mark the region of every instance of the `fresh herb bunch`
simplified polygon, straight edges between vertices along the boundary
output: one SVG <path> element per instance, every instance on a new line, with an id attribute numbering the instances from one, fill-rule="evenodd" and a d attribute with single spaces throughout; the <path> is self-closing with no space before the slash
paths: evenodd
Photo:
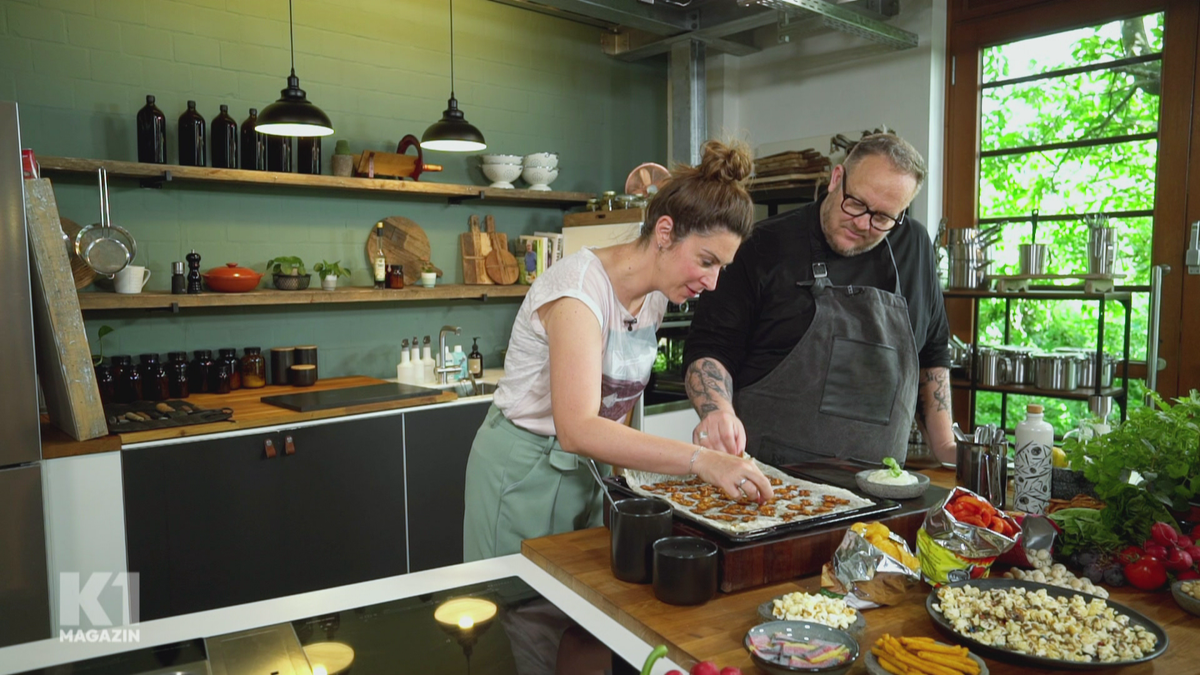
<path id="1" fill-rule="evenodd" d="M 307 275 L 302 258 L 294 256 L 280 256 L 267 261 L 266 266 L 268 271 L 274 274 L 303 276 Z"/>
<path id="2" fill-rule="evenodd" d="M 1200 492 L 1200 394 L 1193 390 L 1188 397 L 1176 399 L 1174 406 L 1152 393 L 1152 405 L 1133 412 L 1127 421 L 1109 433 L 1086 441 L 1071 439 L 1063 444 L 1072 469 L 1083 471 L 1085 477 L 1096 485 L 1096 494 L 1107 503 L 1103 521 L 1126 542 L 1141 542 L 1150 536 L 1150 527 L 1157 521 L 1175 523 L 1168 510 L 1187 511 L 1189 502 Z M 1138 483 L 1132 483 L 1135 471 Z"/>
<path id="3" fill-rule="evenodd" d="M 1068 508 L 1059 510 L 1048 517 L 1061 527 L 1058 549 L 1062 556 L 1068 556 L 1074 553 L 1093 549 L 1104 552 L 1114 551 L 1122 546 L 1122 539 L 1114 533 L 1104 516 L 1107 509 L 1100 510 L 1088 508 Z"/>
<path id="4" fill-rule="evenodd" d="M 331 275 L 341 278 L 348 278 L 350 275 L 350 271 L 340 265 L 340 260 L 332 263 L 323 260 L 313 266 L 313 270 L 318 273 L 322 281 Z"/>

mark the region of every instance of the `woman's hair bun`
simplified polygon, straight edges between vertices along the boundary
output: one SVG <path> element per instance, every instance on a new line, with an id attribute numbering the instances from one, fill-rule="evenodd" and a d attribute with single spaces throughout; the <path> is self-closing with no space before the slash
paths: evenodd
<path id="1" fill-rule="evenodd" d="M 753 172 L 753 160 L 748 145 L 740 141 L 732 141 L 728 144 L 713 140 L 708 140 L 703 147 L 703 156 L 697 170 L 705 179 L 739 183 L 745 182 Z"/>

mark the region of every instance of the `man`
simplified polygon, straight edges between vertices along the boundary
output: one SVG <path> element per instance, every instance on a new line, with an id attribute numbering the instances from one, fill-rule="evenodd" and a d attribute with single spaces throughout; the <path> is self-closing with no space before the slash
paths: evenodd
<path id="1" fill-rule="evenodd" d="M 874 465 L 888 455 L 903 463 L 914 413 L 930 449 L 943 461 L 954 461 L 955 445 L 951 428 L 948 328 L 932 243 L 924 226 L 906 215 L 926 176 L 923 158 L 909 143 L 889 133 L 865 137 L 831 173 L 828 194 L 822 200 L 760 222 L 722 277 L 717 289 L 703 294 L 692 323 L 685 354 L 687 394 L 701 418 L 692 438 L 698 444 L 736 454 L 743 451 L 774 465 L 836 457 Z"/>

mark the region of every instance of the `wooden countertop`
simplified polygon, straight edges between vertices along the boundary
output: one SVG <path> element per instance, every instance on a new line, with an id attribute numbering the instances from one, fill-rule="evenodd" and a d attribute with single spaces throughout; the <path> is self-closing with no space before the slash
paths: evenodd
<path id="1" fill-rule="evenodd" d="M 816 592 L 821 584 L 816 576 L 729 594 L 718 593 L 718 597 L 699 607 L 677 607 L 656 600 L 651 586 L 620 582 L 611 575 L 609 560 L 609 531 L 601 527 L 524 541 L 521 553 L 650 645 L 666 644 L 669 658 L 689 668 L 697 661 L 709 660 L 721 667 L 736 666 L 748 674 L 762 672 L 754 666 L 742 643 L 747 630 L 758 623 L 757 606 L 781 594 L 796 591 Z M 1200 620 L 1179 608 L 1169 591 L 1150 593 L 1124 588 L 1113 591 L 1112 599 L 1139 611 L 1162 625 L 1171 640 L 1165 655 L 1147 664 L 1105 671 L 1125 675 L 1148 674 L 1172 675 L 1194 671 L 1200 655 Z M 868 627 L 862 644 L 865 649 L 885 632 L 897 636 L 927 636 L 947 642 L 929 617 L 922 601 L 864 611 Z M 984 658 L 993 675 L 1023 675 L 1031 669 Z M 926 471 L 936 485 L 953 486 L 954 472 L 940 469 Z M 861 656 L 849 673 L 857 675 L 868 672 Z"/>
<path id="2" fill-rule="evenodd" d="M 123 433 L 83 442 L 73 440 L 47 423 L 42 424 L 42 459 L 50 459 L 117 450 L 128 444 L 228 432 L 238 430 L 287 424 L 453 401 L 458 397 L 451 389 L 433 395 L 407 399 L 305 412 L 292 411 L 262 402 L 261 397 L 335 389 L 386 383 L 380 379 L 358 376 L 321 379 L 313 387 L 269 386 L 257 389 L 241 389 L 229 394 L 197 394 L 184 399 L 200 408 L 209 409 L 231 408 L 234 412 L 232 419 L 220 422 Z"/>

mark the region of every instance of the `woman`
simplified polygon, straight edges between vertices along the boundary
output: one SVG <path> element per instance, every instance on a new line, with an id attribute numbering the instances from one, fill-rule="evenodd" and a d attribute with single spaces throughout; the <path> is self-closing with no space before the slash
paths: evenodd
<path id="1" fill-rule="evenodd" d="M 753 228 L 753 205 L 743 184 L 753 167 L 746 148 L 709 141 L 699 167 L 680 167 L 650 202 L 640 238 L 632 242 L 599 249 L 585 249 L 558 262 L 532 284 L 514 323 L 502 378 L 489 413 L 474 442 L 467 466 L 464 553 L 467 561 L 518 553 L 522 540 L 599 525 L 602 518 L 600 492 L 586 466 L 587 457 L 607 464 L 672 475 L 696 474 L 736 499 L 743 495 L 761 502 L 773 496 L 769 482 L 753 463 L 743 458 L 635 431 L 621 423 L 647 383 L 657 350 L 656 331 L 668 302 L 680 303 L 716 286 L 718 275 Z"/>

